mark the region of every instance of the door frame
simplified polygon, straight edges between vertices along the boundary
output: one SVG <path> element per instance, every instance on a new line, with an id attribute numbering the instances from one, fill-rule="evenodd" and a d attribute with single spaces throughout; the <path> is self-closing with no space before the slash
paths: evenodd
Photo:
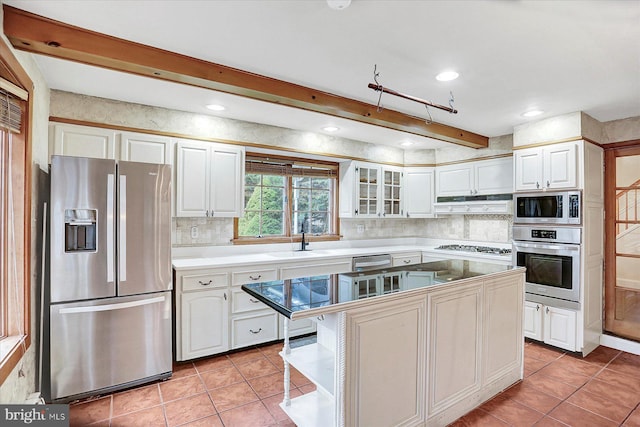
<path id="1" fill-rule="evenodd" d="M 616 169 L 615 164 L 618 157 L 634 155 L 640 155 L 640 139 L 624 142 L 604 145 L 605 170 L 604 179 L 605 213 L 605 222 L 604 226 L 605 234 L 605 271 L 604 298 L 605 302 L 604 323 L 604 330 L 609 333 L 638 340 L 640 337 L 632 335 L 630 331 L 637 328 L 630 327 L 627 322 L 616 320 L 615 316 L 616 260 L 616 223 L 614 214 L 616 210 Z"/>

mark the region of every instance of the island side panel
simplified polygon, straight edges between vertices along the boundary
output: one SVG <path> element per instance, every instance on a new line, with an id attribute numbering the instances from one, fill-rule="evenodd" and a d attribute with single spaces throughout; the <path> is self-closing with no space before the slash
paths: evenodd
<path id="1" fill-rule="evenodd" d="M 495 392 L 500 391 L 505 385 L 505 380 L 509 384 L 523 378 L 524 339 L 523 334 L 523 315 L 524 287 L 522 275 L 493 279 L 485 282 L 485 295 L 484 304 L 485 320 L 483 360 L 483 387 L 491 387 L 495 382 Z"/>
<path id="2" fill-rule="evenodd" d="M 403 426 L 422 424 L 425 419 L 425 386 L 424 381 L 426 365 L 426 299 L 424 294 L 347 312 L 345 320 L 345 362 L 346 366 L 345 399 L 345 410 L 344 418 L 346 426 Z"/>
<path id="3" fill-rule="evenodd" d="M 479 391 L 481 387 L 481 348 L 483 323 L 482 312 L 482 303 L 483 293 L 482 280 L 475 283 L 432 292 L 428 296 L 430 336 L 428 346 L 429 367 L 428 380 L 428 413 L 430 419 L 471 395 Z"/>

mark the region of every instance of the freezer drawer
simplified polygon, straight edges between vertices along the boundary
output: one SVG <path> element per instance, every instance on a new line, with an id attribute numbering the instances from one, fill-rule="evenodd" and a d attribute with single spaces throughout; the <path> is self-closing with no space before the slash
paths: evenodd
<path id="1" fill-rule="evenodd" d="M 172 366 L 171 331 L 171 292 L 162 292 L 140 296 L 109 298 L 96 301 L 53 305 L 50 308 L 50 324 L 51 332 L 50 357 L 51 401 L 72 396 L 86 395 L 91 392 L 104 389 L 115 389 L 120 385 L 131 383 L 140 383 L 171 372 Z"/>

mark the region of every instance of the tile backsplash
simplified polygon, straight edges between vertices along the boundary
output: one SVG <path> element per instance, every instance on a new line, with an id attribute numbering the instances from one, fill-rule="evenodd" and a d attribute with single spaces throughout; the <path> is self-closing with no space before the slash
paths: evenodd
<path id="1" fill-rule="evenodd" d="M 510 242 L 512 237 L 512 215 L 452 215 L 444 217 L 429 219 L 340 219 L 340 230 L 343 240 L 361 240 L 381 238 L 418 237 L 445 239 L 503 242 Z M 172 218 L 172 241 L 174 247 L 207 246 L 219 246 L 230 245 L 233 238 L 233 218 Z"/>

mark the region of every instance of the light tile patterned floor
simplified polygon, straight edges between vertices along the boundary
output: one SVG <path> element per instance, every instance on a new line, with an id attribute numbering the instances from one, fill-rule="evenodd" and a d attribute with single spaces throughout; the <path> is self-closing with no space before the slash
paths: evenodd
<path id="1" fill-rule="evenodd" d="M 173 377 L 169 380 L 71 405 L 71 426 L 192 426 L 233 427 L 295 426 L 278 406 L 283 396 L 283 363 L 278 354 L 283 344 L 279 343 L 234 353 L 176 365 Z M 640 427 L 640 357 L 601 346 L 585 359 L 535 343 L 525 343 L 525 379 L 455 422 L 454 427 L 469 426 L 611 426 Z M 291 396 L 295 397 L 315 389 L 314 385 L 297 371 L 291 370 Z"/>

